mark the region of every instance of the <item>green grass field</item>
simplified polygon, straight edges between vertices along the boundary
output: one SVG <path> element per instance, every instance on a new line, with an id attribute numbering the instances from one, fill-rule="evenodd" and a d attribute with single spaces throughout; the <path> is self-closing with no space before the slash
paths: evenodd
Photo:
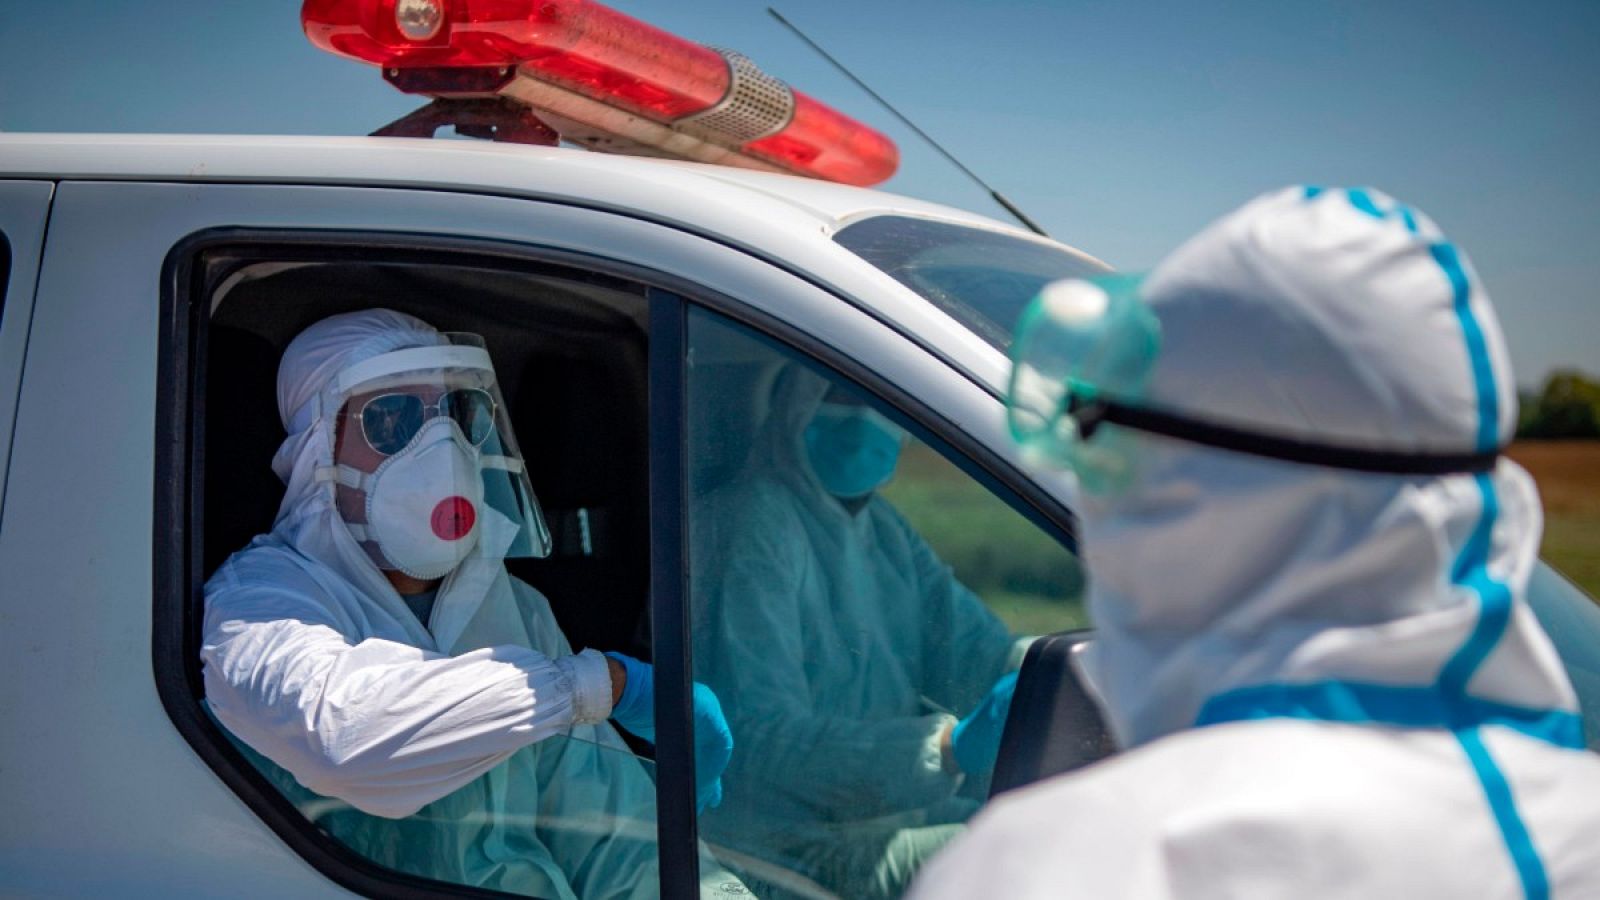
<path id="1" fill-rule="evenodd" d="M 1572 580 L 1593 597 L 1600 598 L 1600 441 L 1584 441 L 1523 441 L 1512 445 L 1509 455 L 1528 470 L 1537 481 L 1545 514 L 1545 529 L 1540 554 L 1546 562 Z"/>
<path id="2" fill-rule="evenodd" d="M 907 448 L 895 478 L 883 493 L 955 572 L 957 578 L 979 595 L 1015 634 L 1043 634 L 1087 625 L 1082 603 L 1083 575 L 1075 557 L 1048 534 L 928 448 L 915 442 Z"/>

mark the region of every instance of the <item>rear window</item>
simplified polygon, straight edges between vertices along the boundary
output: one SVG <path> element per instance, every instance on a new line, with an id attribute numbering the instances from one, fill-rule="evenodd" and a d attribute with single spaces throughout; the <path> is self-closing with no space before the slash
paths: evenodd
<path id="1" fill-rule="evenodd" d="M 1103 263 L 1050 241 L 921 218 L 885 215 L 864 219 L 839 230 L 834 240 L 943 310 L 991 345 L 1003 350 L 1009 346 L 1013 330 L 1025 306 L 1046 282 L 1063 278 L 1095 276 L 1110 271 Z"/>

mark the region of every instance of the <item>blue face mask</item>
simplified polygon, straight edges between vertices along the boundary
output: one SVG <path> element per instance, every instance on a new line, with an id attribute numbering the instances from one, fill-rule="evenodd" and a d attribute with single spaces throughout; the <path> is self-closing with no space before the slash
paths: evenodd
<path id="1" fill-rule="evenodd" d="M 803 442 L 809 464 L 824 488 L 840 499 L 853 499 L 865 496 L 885 484 L 894 473 L 905 432 L 882 415 L 866 407 L 823 402 L 803 434 Z"/>

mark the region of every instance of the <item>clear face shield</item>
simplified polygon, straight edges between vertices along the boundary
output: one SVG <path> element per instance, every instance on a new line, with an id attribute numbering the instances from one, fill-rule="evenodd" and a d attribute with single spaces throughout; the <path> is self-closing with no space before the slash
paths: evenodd
<path id="1" fill-rule="evenodd" d="M 438 345 L 395 350 L 350 366 L 333 378 L 323 408 L 336 410 L 334 465 L 318 471 L 318 479 L 333 483 L 337 508 L 352 534 L 380 568 L 427 580 L 441 578 L 474 553 L 494 558 L 543 557 L 550 553 L 551 538 L 531 488 L 484 342 L 476 334 L 440 333 Z"/>

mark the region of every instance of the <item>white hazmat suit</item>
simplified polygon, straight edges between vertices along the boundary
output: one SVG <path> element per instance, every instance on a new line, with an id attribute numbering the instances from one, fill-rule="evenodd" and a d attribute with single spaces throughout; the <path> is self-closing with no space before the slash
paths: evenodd
<path id="1" fill-rule="evenodd" d="M 1522 598 L 1538 548 L 1542 515 L 1530 477 L 1504 457 L 1480 473 L 1389 476 L 1266 458 L 1106 425 L 1131 449 L 1131 476 L 1124 490 L 1083 496 L 1079 508 L 1097 640 L 1085 663 L 1125 754 L 998 799 L 917 880 L 914 897 L 1097 898 L 1583 898 L 1599 896 L 1600 761 L 1583 751 L 1576 699 L 1555 651 Z M 1141 402 L 1200 420 L 1305 442 L 1418 454 L 1494 453 L 1516 424 L 1514 384 L 1491 304 L 1465 260 L 1429 220 L 1375 191 L 1300 189 L 1265 196 L 1211 226 L 1174 253 L 1143 282 L 1142 298 L 1160 321 L 1161 343 Z"/>
<path id="2" fill-rule="evenodd" d="M 354 537 L 336 508 L 333 484 L 317 474 L 333 465 L 334 422 L 342 401 L 328 393 L 342 371 L 385 353 L 442 342 L 432 327 L 406 314 L 375 310 L 330 317 L 301 333 L 285 352 L 278 376 L 278 405 L 288 436 L 273 462 L 288 487 L 272 530 L 229 558 L 207 584 L 202 656 L 208 706 L 279 788 L 307 814 L 349 847 L 382 865 L 424 877 L 548 898 L 650 897 L 657 894 L 654 784 L 609 724 L 612 686 L 605 658 L 592 649 L 574 655 L 542 594 L 506 573 L 503 558 L 518 529 L 511 520 L 484 505 L 477 548 L 442 581 L 426 625 L 417 618 Z M 745 894 L 736 880 L 705 856 L 700 866 L 707 896 Z"/>

